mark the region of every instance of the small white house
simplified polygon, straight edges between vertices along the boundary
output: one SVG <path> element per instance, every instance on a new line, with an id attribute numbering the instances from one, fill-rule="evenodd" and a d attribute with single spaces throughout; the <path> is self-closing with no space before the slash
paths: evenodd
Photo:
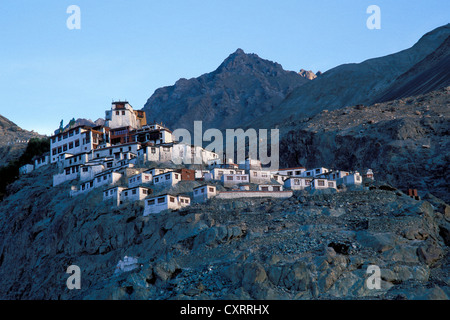
<path id="1" fill-rule="evenodd" d="M 115 186 L 117 187 L 112 187 L 103 191 L 103 201 L 108 201 L 106 200 L 112 199 L 115 206 L 119 206 L 120 204 L 120 198 L 122 191 L 126 189 L 127 188 L 123 187 Z"/>
<path id="2" fill-rule="evenodd" d="M 80 165 L 75 165 L 70 167 L 64 168 L 63 172 L 58 174 L 53 175 L 53 186 L 56 186 L 67 181 L 78 179 L 80 175 Z"/>
<path id="3" fill-rule="evenodd" d="M 36 157 L 34 161 L 34 169 L 37 169 L 48 164 L 50 164 L 50 156 L 48 154 L 37 157 Z"/>
<path id="4" fill-rule="evenodd" d="M 298 177 L 302 176 L 303 172 L 307 171 L 306 170 L 306 168 L 302 167 L 294 167 L 292 168 L 287 168 L 279 169 L 278 172 L 279 175 L 286 176 Z"/>
<path id="5" fill-rule="evenodd" d="M 217 192 L 216 187 L 213 185 L 205 184 L 200 186 L 193 188 L 193 198 L 194 202 L 201 203 L 205 202 L 210 198 L 216 196 Z"/>
<path id="6" fill-rule="evenodd" d="M 158 196 L 149 198 L 145 200 L 145 204 L 144 211 L 143 215 L 146 216 L 153 213 L 158 213 L 164 210 L 176 210 L 190 205 L 191 200 L 189 197 L 180 195 L 176 196 L 171 194 L 165 194 Z"/>
<path id="7" fill-rule="evenodd" d="M 151 183 L 153 179 L 152 178 L 152 174 L 144 172 L 136 175 L 134 175 L 128 178 L 128 187 L 131 188 L 138 186 L 142 184 Z"/>
<path id="8" fill-rule="evenodd" d="M 283 186 L 281 185 L 263 184 L 259 185 L 258 186 L 258 191 L 283 191 Z"/>
<path id="9" fill-rule="evenodd" d="M 263 183 L 263 184 L 269 182 L 271 179 L 271 174 L 269 171 L 261 170 L 249 170 L 249 177 L 250 183 L 260 184 Z"/>
<path id="10" fill-rule="evenodd" d="M 326 168 L 322 167 L 318 168 L 316 168 L 311 170 L 307 170 L 302 173 L 302 176 L 305 177 L 315 177 L 321 175 L 323 175 L 329 172 L 330 170 Z"/>
<path id="11" fill-rule="evenodd" d="M 283 184 L 286 178 L 287 178 L 286 175 L 281 175 L 277 173 L 271 175 L 271 178 L 278 182 L 278 183 Z"/>
<path id="12" fill-rule="evenodd" d="M 311 189 L 321 189 L 332 188 L 336 189 L 336 181 L 322 178 L 316 178 L 311 181 Z"/>
<path id="13" fill-rule="evenodd" d="M 300 190 L 305 189 L 305 188 L 310 186 L 312 178 L 298 177 L 288 177 L 284 182 L 284 187 L 293 190 Z"/>
<path id="14" fill-rule="evenodd" d="M 173 171 L 153 176 L 153 183 L 155 186 L 159 185 L 163 185 L 172 186 L 176 184 L 181 181 L 181 174 Z"/>
<path id="15" fill-rule="evenodd" d="M 343 184 L 348 185 L 358 185 L 362 183 L 362 179 L 361 175 L 357 172 L 350 174 L 343 177 Z"/>
<path id="16" fill-rule="evenodd" d="M 205 179 L 205 175 L 210 174 L 210 172 L 211 171 L 207 170 L 196 169 L 195 172 L 195 179 Z"/>
<path id="17" fill-rule="evenodd" d="M 99 186 L 114 184 L 118 182 L 122 176 L 122 174 L 118 172 L 111 171 L 107 171 L 96 175 L 93 180 L 94 182 L 94 187 L 101 187 Z"/>
<path id="18" fill-rule="evenodd" d="M 97 163 L 88 163 L 80 166 L 80 181 L 93 180 L 96 175 L 101 173 L 105 168 L 103 164 Z"/>
<path id="19" fill-rule="evenodd" d="M 211 178 L 213 180 L 221 180 L 223 175 L 226 174 L 243 174 L 245 173 L 244 170 L 237 169 L 231 168 L 220 168 L 216 167 L 210 170 Z M 206 176 L 205 174 L 205 178 L 206 180 Z"/>
<path id="20" fill-rule="evenodd" d="M 249 176 L 246 174 L 225 174 L 221 176 L 221 181 L 225 187 L 231 187 L 241 183 L 248 183 L 249 181 Z"/>
<path id="21" fill-rule="evenodd" d="M 152 177 L 157 175 L 172 171 L 173 171 L 173 169 L 165 168 L 153 168 L 146 170 L 143 172 L 152 175 Z"/>
<path id="22" fill-rule="evenodd" d="M 152 193 L 152 189 L 140 186 L 139 186 L 131 188 L 123 189 L 120 195 L 120 204 L 126 202 L 139 201 L 144 199 L 149 195 Z"/>

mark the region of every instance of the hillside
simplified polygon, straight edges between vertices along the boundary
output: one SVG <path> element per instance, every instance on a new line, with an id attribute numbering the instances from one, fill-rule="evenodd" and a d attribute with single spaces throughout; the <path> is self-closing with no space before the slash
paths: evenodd
<path id="1" fill-rule="evenodd" d="M 164 87 L 156 90 L 146 103 L 144 107 L 149 122 L 162 122 L 167 126 L 174 129 L 179 128 L 185 128 L 192 130 L 194 120 L 202 120 L 204 127 L 223 129 L 238 127 L 274 109 L 292 90 L 310 81 L 303 76 L 295 72 L 284 70 L 281 65 L 261 58 L 254 54 L 248 54 L 239 49 L 223 61 L 221 65 L 214 71 L 193 79 L 180 79 L 172 86 Z"/>
<path id="2" fill-rule="evenodd" d="M 381 102 L 398 99 L 410 96 L 427 93 L 431 91 L 436 90 L 443 87 L 450 86 L 450 35 L 437 49 L 425 58 L 395 80 L 393 84 L 388 87 L 380 96 L 375 98 L 374 101 Z"/>
<path id="3" fill-rule="evenodd" d="M 449 202 L 447 174 L 447 167 L 450 160 L 448 150 L 450 150 L 450 86 L 427 94 L 367 106 L 359 105 L 332 111 L 325 110 L 307 121 L 296 123 L 296 129 L 290 130 L 280 143 L 281 163 L 286 166 L 301 166 L 312 167 L 321 166 L 346 169 L 357 168 L 372 168 L 377 176 L 400 189 L 416 188 L 423 194 L 429 192 Z"/>
<path id="4" fill-rule="evenodd" d="M 341 192 L 297 192 L 289 199 L 272 199 L 214 200 L 204 205 L 194 205 L 175 212 L 165 212 L 144 217 L 142 205 L 127 204 L 120 208 L 113 208 L 102 200 L 102 190 L 94 190 L 83 196 L 69 198 L 70 182 L 50 188 L 56 168 L 51 166 L 39 169 L 13 183 L 10 194 L 0 205 L 0 298 L 5 299 L 447 299 L 450 295 L 448 254 L 450 222 L 450 207 L 430 194 L 418 201 L 380 182 L 372 185 L 371 190 L 351 189 Z M 74 263 L 81 269 L 81 290 L 68 290 L 66 268 Z M 366 284 L 368 266 L 373 264 L 381 269 L 381 289 L 369 289 Z M 136 260 L 125 269 L 120 267 L 126 256 Z"/>
<path id="5" fill-rule="evenodd" d="M 10 161 L 18 159 L 25 149 L 30 138 L 42 138 L 43 136 L 35 132 L 25 130 L 19 127 L 14 123 L 8 119 L 0 115 L 0 166 L 4 166 Z"/>

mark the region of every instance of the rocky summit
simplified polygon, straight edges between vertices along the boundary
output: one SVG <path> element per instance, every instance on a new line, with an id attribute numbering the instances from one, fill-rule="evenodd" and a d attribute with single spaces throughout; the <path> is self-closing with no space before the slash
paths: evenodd
<path id="1" fill-rule="evenodd" d="M 380 181 L 371 182 L 366 188 L 356 186 L 338 190 L 296 191 L 292 197 L 285 199 L 211 199 L 207 204 L 197 204 L 175 211 L 165 211 L 143 217 L 143 204 L 131 203 L 119 208 L 112 207 L 101 201 L 102 191 L 94 190 L 84 196 L 69 198 L 70 182 L 50 188 L 54 168 L 47 166 L 38 169 L 10 185 L 11 194 L 0 203 L 0 296 L 4 299 L 447 299 L 450 295 L 449 279 L 450 207 L 444 202 L 429 194 L 417 200 Z M 69 265 L 77 265 L 81 271 L 80 290 L 68 290 L 66 283 L 69 276 L 66 272 Z M 373 267 L 379 271 L 379 288 L 371 279 Z"/>

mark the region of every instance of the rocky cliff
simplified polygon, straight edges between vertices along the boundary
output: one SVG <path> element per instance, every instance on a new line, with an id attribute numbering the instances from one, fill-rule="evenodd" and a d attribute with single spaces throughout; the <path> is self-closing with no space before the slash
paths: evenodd
<path id="1" fill-rule="evenodd" d="M 203 121 L 205 127 L 222 129 L 239 127 L 259 116 L 263 116 L 268 112 L 272 110 L 291 92 L 296 88 L 308 82 L 306 78 L 294 72 L 284 70 L 281 65 L 261 58 L 254 54 L 248 54 L 239 49 L 232 54 L 214 71 L 193 79 L 180 79 L 174 85 L 157 89 L 153 95 L 149 98 L 144 107 L 149 122 L 162 122 L 167 126 L 174 129 L 179 128 L 193 129 L 193 121 L 198 120 Z"/>
<path id="2" fill-rule="evenodd" d="M 142 217 L 143 207 L 138 204 L 126 204 L 118 210 L 101 201 L 101 190 L 93 190 L 85 196 L 68 198 L 70 183 L 51 188 L 51 176 L 56 168 L 49 167 L 39 169 L 15 182 L 10 189 L 11 193 L 0 205 L 0 298 L 5 299 L 449 299 L 449 254 L 450 206 L 429 194 L 421 200 L 414 200 L 396 189 L 380 183 L 372 184 L 370 190 L 350 189 L 340 192 L 297 192 L 290 199 L 214 200 L 204 205 L 194 205 L 181 210 Z M 81 290 L 70 290 L 66 287 L 67 269 L 71 265 L 78 265 L 81 271 Z M 367 285 L 369 265 L 380 267 L 381 287 L 373 290 Z"/>

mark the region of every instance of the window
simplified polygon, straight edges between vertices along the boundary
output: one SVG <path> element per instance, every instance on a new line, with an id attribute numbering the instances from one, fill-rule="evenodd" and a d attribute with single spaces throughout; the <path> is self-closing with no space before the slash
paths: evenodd
<path id="1" fill-rule="evenodd" d="M 79 139 L 78 139 L 76 140 L 75 141 L 75 145 L 74 143 L 75 147 L 79 147 L 80 143 Z"/>
<path id="2" fill-rule="evenodd" d="M 168 175 L 165 175 L 166 180 L 169 180 L 170 178 L 170 174 L 166 174 Z"/>
<path id="3" fill-rule="evenodd" d="M 152 147 L 151 149 L 151 153 L 154 154 L 156 153 L 156 148 Z"/>
<path id="4" fill-rule="evenodd" d="M 92 189 L 93 186 L 93 181 L 89 181 L 91 182 L 89 184 Z"/>
<path id="5" fill-rule="evenodd" d="M 280 187 L 278 186 L 273 186 L 273 191 L 280 191 Z"/>
<path id="6" fill-rule="evenodd" d="M 82 171 L 84 172 L 88 172 L 88 167 L 83 167 Z"/>
<path id="7" fill-rule="evenodd" d="M 265 191 L 269 191 L 267 186 L 265 186 L 260 188 L 262 189 L 260 190 Z"/>
<path id="8" fill-rule="evenodd" d="M 67 144 L 64 144 L 63 147 L 63 151 L 67 151 Z"/>
<path id="9" fill-rule="evenodd" d="M 155 200 L 153 199 L 149 200 L 147 202 L 148 205 L 154 205 L 155 204 Z"/>
<path id="10" fill-rule="evenodd" d="M 67 139 L 68 138 L 68 134 L 66 132 L 63 136 L 63 139 Z"/>
<path id="11" fill-rule="evenodd" d="M 57 154 L 57 150 L 55 147 L 52 151 L 52 155 L 56 155 Z"/>
<path id="12" fill-rule="evenodd" d="M 301 175 L 301 171 L 295 171 L 295 175 Z"/>
<path id="13" fill-rule="evenodd" d="M 72 131 L 69 132 L 69 137 L 72 137 L 74 134 L 74 132 Z"/>
<path id="14" fill-rule="evenodd" d="M 325 181 L 323 180 L 318 180 L 318 186 L 325 186 Z"/>
<path id="15" fill-rule="evenodd" d="M 170 202 L 174 203 L 175 202 L 175 198 L 174 197 L 170 197 Z"/>
<path id="16" fill-rule="evenodd" d="M 70 168 L 67 168 L 65 171 L 67 176 L 68 175 L 70 174 Z"/>
<path id="17" fill-rule="evenodd" d="M 97 182 L 101 182 L 101 177 L 97 177 Z"/>
<path id="18" fill-rule="evenodd" d="M 198 193 L 198 189 L 194 191 L 194 195 L 195 193 L 197 196 Z"/>
<path id="19" fill-rule="evenodd" d="M 130 145 L 128 148 L 128 151 L 131 151 L 132 149 Z"/>
<path id="20" fill-rule="evenodd" d="M 256 177 L 257 176 L 257 172 L 253 172 L 253 176 Z"/>
<path id="21" fill-rule="evenodd" d="M 132 192 L 133 195 L 136 195 L 136 189 L 133 189 Z"/>
<path id="22" fill-rule="evenodd" d="M 299 179 L 294 179 L 294 185 L 299 185 L 300 183 Z"/>
<path id="23" fill-rule="evenodd" d="M 214 188 L 210 187 L 209 188 L 209 192 L 214 192 Z"/>
<path id="24" fill-rule="evenodd" d="M 227 180 L 233 180 L 233 177 L 231 176 L 227 176 Z"/>
<path id="25" fill-rule="evenodd" d="M 288 176 L 292 176 L 293 174 L 293 172 L 292 171 L 288 171 L 287 174 Z"/>
<path id="26" fill-rule="evenodd" d="M 267 178 L 267 174 L 265 173 L 263 173 L 262 176 L 263 178 Z"/>
<path id="27" fill-rule="evenodd" d="M 159 178 L 157 178 L 159 177 L 155 178 L 155 183 L 158 183 L 159 182 Z"/>
<path id="28" fill-rule="evenodd" d="M 311 176 L 311 172 L 309 171 L 307 172 L 306 173 L 307 176 Z"/>
<path id="29" fill-rule="evenodd" d="M 144 176 L 145 180 L 149 180 L 149 176 L 146 175 Z"/>
<path id="30" fill-rule="evenodd" d="M 108 191 L 105 191 L 104 194 L 106 196 L 108 196 Z"/>
<path id="31" fill-rule="evenodd" d="M 333 188 L 334 186 L 333 182 L 328 182 L 328 187 Z"/>
<path id="32" fill-rule="evenodd" d="M 247 176 L 242 176 L 242 180 L 247 180 Z"/>
<path id="33" fill-rule="evenodd" d="M 122 111 L 122 115 L 125 115 L 125 111 Z"/>
<path id="34" fill-rule="evenodd" d="M 179 179 L 179 178 L 178 174 L 175 174 L 175 179 Z"/>
<path id="35" fill-rule="evenodd" d="M 359 181 L 361 180 L 361 178 L 358 174 L 358 176 L 356 176 L 356 180 Z"/>
<path id="36" fill-rule="evenodd" d="M 118 111 L 116 111 L 116 115 L 120 115 L 120 112 Z"/>
<path id="37" fill-rule="evenodd" d="M 204 193 L 205 192 L 205 188 L 202 188 L 201 191 L 201 193 Z"/>
<path id="38" fill-rule="evenodd" d="M 320 169 L 316 169 L 315 172 L 316 173 L 320 173 Z"/>
<path id="39" fill-rule="evenodd" d="M 58 141 L 62 141 L 62 136 L 60 136 L 62 135 L 58 136 Z"/>
<path id="40" fill-rule="evenodd" d="M 143 189 L 143 194 L 148 194 L 148 190 L 147 189 Z"/>
<path id="41" fill-rule="evenodd" d="M 164 203 L 165 202 L 165 198 L 163 197 L 159 198 L 157 200 L 158 203 Z"/>
<path id="42" fill-rule="evenodd" d="M 126 196 L 128 196 L 128 192 L 126 190 L 124 194 Z"/>
<path id="43" fill-rule="evenodd" d="M 105 174 L 103 177 L 103 180 L 107 180 L 107 176 Z"/>

